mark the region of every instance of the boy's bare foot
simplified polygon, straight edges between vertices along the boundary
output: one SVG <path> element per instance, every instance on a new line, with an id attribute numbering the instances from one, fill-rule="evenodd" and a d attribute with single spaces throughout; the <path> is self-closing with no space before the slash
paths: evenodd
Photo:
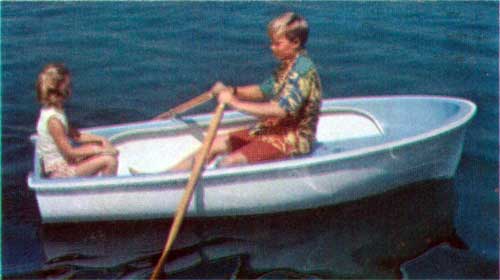
<path id="1" fill-rule="evenodd" d="M 128 169 L 131 175 L 134 175 L 145 174 L 145 172 L 140 171 L 132 167 L 129 167 Z"/>

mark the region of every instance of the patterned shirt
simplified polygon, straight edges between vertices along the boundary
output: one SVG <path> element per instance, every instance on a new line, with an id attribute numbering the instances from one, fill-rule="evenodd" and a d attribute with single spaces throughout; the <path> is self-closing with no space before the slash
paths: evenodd
<path id="1" fill-rule="evenodd" d="M 287 116 L 283 118 L 270 117 L 262 120 L 251 130 L 250 134 L 256 137 L 260 140 L 271 144 L 287 155 L 291 156 L 305 154 L 309 153 L 315 140 L 316 129 L 318 121 L 322 95 L 322 90 L 319 76 L 313 63 L 310 58 L 301 52 L 282 84 L 278 82 L 278 71 L 260 85 L 260 89 L 268 100 L 273 100 L 278 102 L 279 106 L 287 112 Z"/>

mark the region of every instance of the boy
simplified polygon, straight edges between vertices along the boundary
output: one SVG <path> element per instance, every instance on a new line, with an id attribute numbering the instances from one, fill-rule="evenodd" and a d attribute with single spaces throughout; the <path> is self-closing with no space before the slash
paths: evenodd
<path id="1" fill-rule="evenodd" d="M 314 141 L 321 103 L 321 83 L 314 64 L 306 54 L 305 47 L 308 37 L 308 25 L 304 18 L 294 13 L 288 12 L 272 20 L 268 26 L 268 34 L 271 40 L 271 49 L 274 56 L 282 63 L 275 73 L 260 85 L 251 85 L 230 87 L 218 82 L 212 87 L 212 91 L 217 93 L 218 102 L 227 104 L 234 109 L 255 116 L 260 119 L 255 127 L 217 136 L 208 155 L 209 162 L 220 154 L 226 154 L 216 165 L 221 166 L 228 166 L 287 158 L 292 156 L 310 153 Z M 186 170 L 192 168 L 193 156 L 176 165 L 171 171 Z"/>

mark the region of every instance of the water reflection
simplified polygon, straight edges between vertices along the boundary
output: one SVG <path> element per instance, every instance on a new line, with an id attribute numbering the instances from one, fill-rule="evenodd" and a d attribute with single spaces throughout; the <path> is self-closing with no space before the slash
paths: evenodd
<path id="1" fill-rule="evenodd" d="M 386 278 L 401 277 L 400 266 L 403 262 L 418 256 L 431 247 L 443 242 L 460 246 L 460 242 L 454 233 L 453 220 L 457 207 L 457 196 L 451 180 L 441 180 L 409 185 L 388 193 L 341 205 L 291 213 L 245 217 L 231 217 L 204 219 L 190 219 L 184 223 L 166 265 L 167 274 L 174 278 L 295 278 L 308 277 L 331 278 L 363 278 L 367 277 Z M 111 222 L 45 225 L 39 230 L 47 260 L 42 270 L 37 273 L 36 277 L 65 278 L 148 278 L 163 248 L 170 221 L 151 220 L 145 221 Z"/>

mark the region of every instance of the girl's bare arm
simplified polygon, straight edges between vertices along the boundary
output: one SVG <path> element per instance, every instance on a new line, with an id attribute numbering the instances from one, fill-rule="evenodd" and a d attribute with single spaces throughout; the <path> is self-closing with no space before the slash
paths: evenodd
<path id="1" fill-rule="evenodd" d="M 74 138 L 74 140 L 80 143 L 96 143 L 102 145 L 103 145 L 110 142 L 105 138 L 100 136 L 87 133 L 80 133 L 80 135 L 78 137 Z"/>
<path id="2" fill-rule="evenodd" d="M 48 122 L 48 126 L 49 132 L 53 138 L 55 143 L 63 155 L 68 159 L 77 159 L 83 157 L 87 157 L 100 154 L 111 152 L 110 148 L 103 145 L 84 145 L 77 147 L 73 147 L 70 142 L 70 140 L 66 134 L 65 130 L 62 123 L 56 118 L 50 118 Z M 80 137 L 85 137 L 83 133 Z"/>

